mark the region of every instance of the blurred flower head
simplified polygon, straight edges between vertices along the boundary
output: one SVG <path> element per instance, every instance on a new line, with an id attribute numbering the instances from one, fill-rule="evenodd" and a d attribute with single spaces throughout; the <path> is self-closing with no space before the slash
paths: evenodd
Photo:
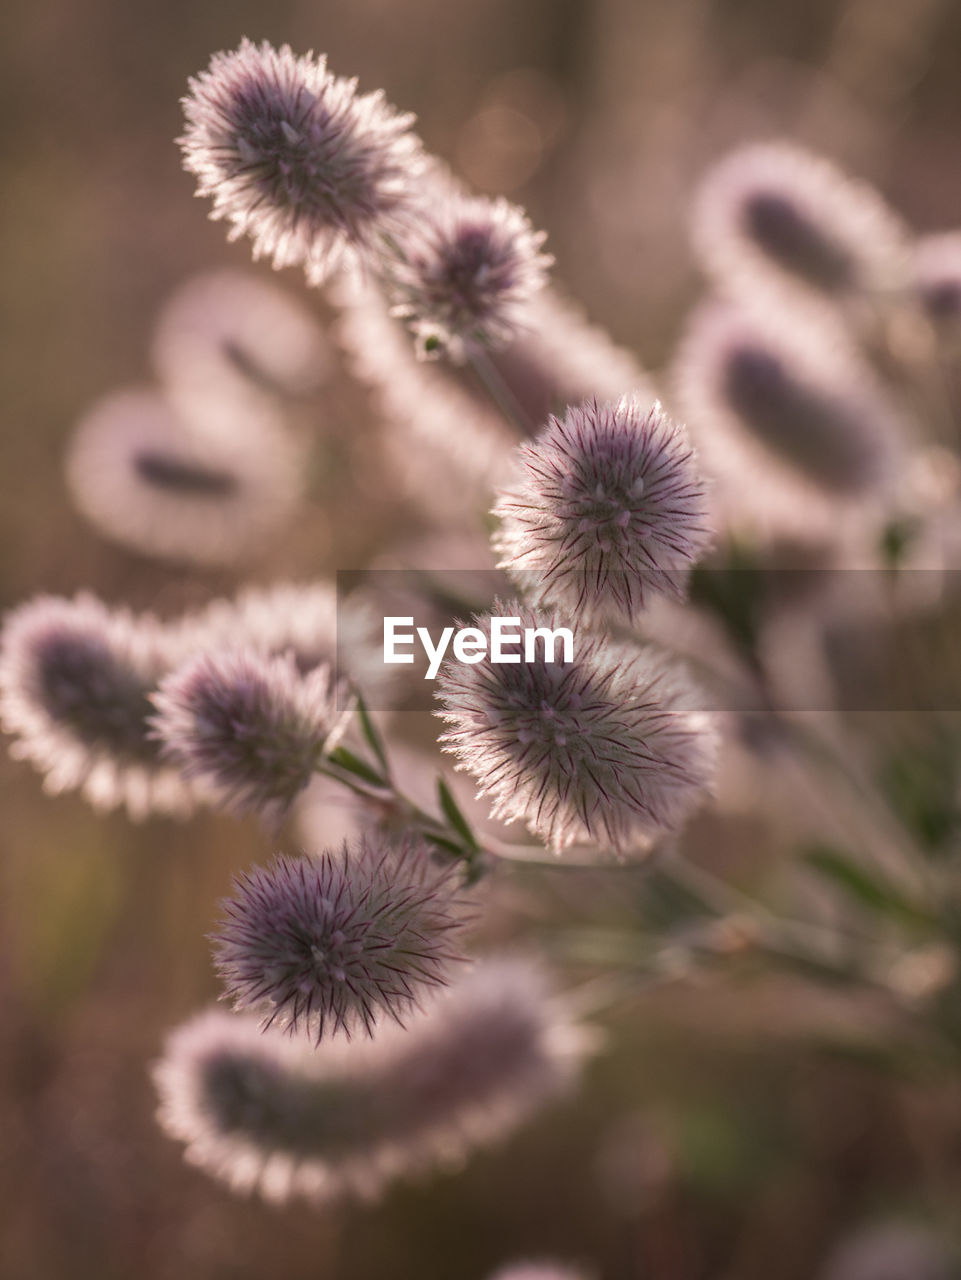
<path id="1" fill-rule="evenodd" d="M 563 419 L 552 418 L 534 441 L 518 450 L 520 482 L 500 494 L 493 511 L 502 521 L 493 543 L 516 586 L 537 605 L 555 606 L 588 623 L 609 618 L 630 622 L 643 607 L 649 592 L 683 597 L 687 571 L 706 550 L 711 539 L 705 495 L 692 450 L 682 430 L 665 415 L 657 402 L 645 410 L 634 397 L 615 402 L 589 402 L 569 409 Z"/>
<path id="2" fill-rule="evenodd" d="M 915 286 L 920 304 L 926 316 L 939 334 L 957 339 L 961 329 L 961 232 L 953 231 L 922 237 L 916 242 L 914 256 Z"/>
<path id="3" fill-rule="evenodd" d="M 893 212 L 870 185 L 854 181 L 828 161 L 787 143 L 764 143 L 738 149 L 721 160 L 703 180 L 694 205 L 693 240 L 702 264 L 721 289 L 746 296 L 787 286 L 836 301 L 866 299 L 895 290 L 903 284 L 907 262 L 907 236 Z"/>
<path id="4" fill-rule="evenodd" d="M 718 742 L 710 715 L 698 707 L 697 694 L 683 669 L 655 651 L 619 644 L 579 630 L 573 661 L 545 661 L 542 646 L 535 662 L 493 663 L 487 658 L 472 665 L 448 661 L 438 679 L 439 714 L 449 727 L 439 741 L 480 784 L 480 794 L 493 797 L 493 816 L 511 822 L 519 820 L 558 851 L 582 839 L 624 854 L 681 825 L 703 798 L 713 779 Z M 495 603 L 495 614 L 520 618 L 520 627 L 555 629 L 562 620 L 516 603 Z M 475 619 L 475 625 L 486 634 L 490 653 L 491 615 Z"/>
<path id="5" fill-rule="evenodd" d="M 149 557 L 216 567 L 252 556 L 292 513 L 302 490 L 300 452 L 272 420 L 234 403 L 207 406 L 208 415 L 201 424 L 185 422 L 159 393 L 140 389 L 114 392 L 91 408 L 75 429 L 66 460 L 67 479 L 76 506 L 104 535 Z"/>
<path id="6" fill-rule="evenodd" d="M 191 789 L 176 769 L 162 759 L 160 749 L 150 734 L 151 694 L 160 679 L 182 655 L 177 637 L 149 615 L 136 618 L 124 610 L 111 610 L 90 595 L 80 595 L 71 600 L 42 595 L 8 614 L 0 638 L 0 724 L 17 739 L 11 750 L 15 757 L 28 760 L 45 775 L 45 787 L 52 792 L 78 789 L 95 807 L 108 810 L 124 805 L 132 817 L 141 818 L 152 812 L 183 814 L 191 807 Z"/>
<path id="7" fill-rule="evenodd" d="M 410 132 L 413 116 L 393 112 L 381 91 L 358 96 L 355 81 L 333 76 L 327 70 L 325 58 L 297 57 L 286 44 L 278 51 L 265 42 L 258 46 L 245 39 L 236 51 L 214 54 L 208 69 L 190 81 L 190 93 L 182 100 L 188 127 L 180 140 L 186 169 L 198 178 L 198 195 L 213 197 L 212 217 L 231 223 L 230 239 L 246 235 L 252 240 L 254 258 L 268 257 L 276 268 L 301 264 L 312 284 L 322 280 L 348 249 L 367 251 L 408 209 L 423 163 L 420 141 Z"/>
<path id="8" fill-rule="evenodd" d="M 196 274 L 179 287 L 166 303 L 159 318 L 152 345 L 153 365 L 168 397 L 186 417 L 204 413 L 209 404 L 225 397 L 290 401 L 313 394 L 329 375 L 330 357 L 321 327 L 311 313 L 291 296 L 248 271 L 224 270 Z"/>
<path id="9" fill-rule="evenodd" d="M 392 1179 L 460 1161 L 472 1149 L 501 1139 L 570 1086 L 592 1041 L 586 1030 L 574 1023 L 537 968 L 523 960 L 486 959 L 440 994 L 404 1028 L 385 1024 L 374 1039 L 326 1040 L 315 1048 L 307 1039 L 261 1032 L 254 1017 L 209 1011 L 174 1030 L 154 1071 L 162 1128 L 185 1145 L 187 1160 L 236 1189 L 282 1202 L 296 1196 L 318 1201 L 349 1194 L 373 1197 Z"/>
<path id="10" fill-rule="evenodd" d="M 675 375 L 677 404 L 697 445 L 705 472 L 719 479 L 722 496 L 738 521 L 753 522 L 762 529 L 814 540 L 826 532 L 835 537 L 843 523 L 860 519 L 867 509 L 889 499 L 906 433 L 890 398 L 840 333 L 828 326 L 812 327 L 795 317 L 776 330 L 759 310 L 710 301 L 694 312 L 676 358 Z"/>
<path id="11" fill-rule="evenodd" d="M 332 749 L 344 728 L 349 709 L 338 708 L 339 689 L 332 684 L 330 668 L 324 664 L 301 676 L 291 653 L 269 657 L 252 649 L 224 649 L 197 653 L 163 680 L 152 700 L 157 711 L 152 720 L 153 732 L 167 758 L 189 778 L 197 778 L 222 804 L 236 812 L 255 811 L 269 820 L 278 820 L 310 781 L 325 750 Z"/>
<path id="12" fill-rule="evenodd" d="M 268 868 L 257 868 L 237 880 L 235 895 L 223 904 L 225 916 L 215 937 L 216 965 L 236 1009 L 254 1009 L 264 1013 L 264 1024 L 301 1030 L 318 1044 L 327 1036 L 363 1029 L 370 1036 L 384 1016 L 402 1022 L 428 988 L 444 983 L 452 966 L 463 959 L 455 943 L 466 921 L 454 865 L 438 867 L 425 847 L 411 840 L 396 845 L 379 838 L 363 836 L 336 852 L 328 852 L 316 859 L 278 857 Z"/>
<path id="13" fill-rule="evenodd" d="M 218 599 L 184 621 L 199 647 L 222 649 L 250 648 L 266 656 L 292 655 L 301 676 L 326 663 L 339 679 L 348 678 L 364 689 L 374 689 L 380 699 L 391 679 L 382 660 L 382 620 L 376 617 L 368 603 L 356 595 L 339 600 L 334 584 L 325 580 L 306 583 L 282 583 L 244 588 L 235 599 Z"/>
<path id="14" fill-rule="evenodd" d="M 953 1258 L 947 1242 L 925 1227 L 905 1222 L 890 1221 L 864 1228 L 845 1239 L 836 1249 L 819 1275 L 819 1280 L 953 1280 L 957 1275 L 957 1259 Z"/>
<path id="15" fill-rule="evenodd" d="M 435 200 L 426 200 L 410 230 L 397 240 L 394 252 L 386 258 L 386 283 L 394 314 L 404 319 L 416 338 L 419 352 L 426 356 L 443 354 L 460 363 L 474 351 L 508 345 L 523 322 L 524 306 L 545 284 L 552 258 L 542 252 L 545 233 L 535 232 L 523 211 L 504 200 L 469 196 L 441 187 Z"/>

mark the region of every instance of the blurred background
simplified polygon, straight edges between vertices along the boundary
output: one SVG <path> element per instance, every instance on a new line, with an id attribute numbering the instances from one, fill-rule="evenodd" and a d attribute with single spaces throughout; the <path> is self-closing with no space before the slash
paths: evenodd
<path id="1" fill-rule="evenodd" d="M 561 1257 L 609 1280 L 799 1280 L 817 1276 L 852 1235 L 893 1220 L 950 1234 L 961 1198 L 961 1085 L 934 1061 L 882 1061 L 846 1035 L 885 1013 L 785 978 L 741 985 L 701 981 L 638 997 L 608 1020 L 607 1045 L 578 1094 L 464 1170 L 396 1190 L 372 1208 L 323 1209 L 244 1202 L 182 1163 L 180 1150 L 155 1127 L 149 1070 L 167 1028 L 217 996 L 205 936 L 234 871 L 264 857 L 264 836 L 253 826 L 206 814 L 186 825 L 97 817 L 78 797 L 45 798 L 38 775 L 2 754 L 0 768 L 0 1275 L 11 1280 L 301 1277 L 478 1280 L 510 1258 Z M 689 196 L 707 165 L 737 142 L 778 135 L 812 146 L 874 183 L 919 232 L 961 225 L 961 6 L 946 0 L 830 0 L 376 0 L 252 3 L 15 2 L 5 8 L 0 56 L 4 177 L 0 214 L 4 323 L 0 358 L 5 426 L 0 437 L 0 608 L 35 594 L 88 588 L 110 601 L 172 613 L 234 588 L 238 576 L 165 569 L 107 543 L 72 510 L 63 479 L 63 452 L 75 420 L 107 390 L 149 380 L 148 344 L 159 307 L 196 270 L 249 264 L 247 244 L 228 245 L 180 167 L 176 138 L 187 78 L 243 35 L 327 53 L 332 68 L 417 114 L 422 138 L 480 192 L 507 194 L 547 230 L 560 284 L 655 374 L 667 362 L 699 283 L 685 234 Z M 319 445 L 308 507 L 257 563 L 254 578 L 320 576 L 363 565 L 417 528 L 417 516 L 384 486 L 365 391 L 345 378 L 330 382 L 316 408 Z M 685 836 L 692 853 L 749 876 L 779 845 L 764 816 L 719 822 L 706 815 Z M 532 870 L 515 889 L 544 914 L 572 912 L 582 891 L 617 900 L 618 886 Z M 279 281 L 324 319 L 325 303 L 291 270 Z M 923 1275 L 851 1269 L 847 1280 Z M 491 925 L 495 937 L 510 937 L 509 913 Z"/>

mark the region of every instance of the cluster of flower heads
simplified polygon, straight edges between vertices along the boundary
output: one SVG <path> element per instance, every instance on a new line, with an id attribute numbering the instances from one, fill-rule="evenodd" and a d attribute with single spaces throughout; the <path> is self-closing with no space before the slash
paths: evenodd
<path id="1" fill-rule="evenodd" d="M 290 428 L 290 405 L 317 388 L 326 376 L 328 357 L 320 328 L 308 312 L 274 288 L 238 271 L 198 276 L 180 289 L 161 313 L 152 349 L 158 384 L 110 393 L 92 406 L 76 425 L 65 461 L 68 485 L 77 509 L 107 537 L 148 557 L 216 568 L 250 558 L 291 518 L 303 493 L 304 448 Z"/>
<path id="2" fill-rule="evenodd" d="M 52 791 L 79 790 L 100 809 L 125 806 L 135 819 L 154 813 L 184 814 L 202 800 L 255 811 L 269 819 L 279 816 L 309 782 L 321 753 L 335 745 L 351 706 L 345 683 L 356 674 L 337 652 L 335 596 L 329 583 L 245 591 L 235 600 L 217 600 L 205 610 L 169 622 L 107 606 L 91 596 L 36 598 L 9 614 L 0 633 L 0 725 L 15 738 L 12 753 L 39 768 Z M 362 667 L 371 665 L 370 620 L 348 600 L 341 608 L 342 624 L 355 643 L 346 655 Z"/>
<path id="3" fill-rule="evenodd" d="M 630 631 L 652 595 L 684 598 L 688 572 L 711 545 L 706 488 L 684 428 L 664 414 L 637 365 L 548 288 L 544 237 L 518 207 L 464 193 L 428 158 L 407 116 L 328 71 L 325 61 L 245 40 L 190 82 L 181 151 L 213 213 L 276 267 L 299 266 L 314 285 L 345 264 L 345 330 L 357 370 L 378 387 L 383 408 L 411 426 L 399 450 L 424 453 L 435 490 L 437 451 L 460 447 L 462 472 L 481 493 L 497 486 L 495 547 L 524 602 L 493 606 L 539 633 L 574 626 L 577 653 L 514 663 L 447 664 L 439 684 L 444 747 L 480 785 L 498 819 L 520 822 L 557 852 L 585 842 L 622 856 L 643 853 L 686 821 L 711 787 L 718 747 L 715 723 L 683 668 L 663 652 L 605 634 L 610 622 Z M 346 843 L 314 857 L 281 857 L 238 878 L 213 937 L 215 964 L 235 1013 L 208 1013 L 174 1032 L 155 1074 L 165 1130 L 187 1144 L 187 1158 L 232 1186 L 277 1199 L 375 1193 L 389 1178 L 455 1158 L 504 1133 L 570 1082 L 589 1040 L 526 962 L 488 959 L 464 974 L 461 937 L 470 912 L 457 840 L 371 825 Z M 135 816 L 200 800 L 279 822 L 318 772 L 347 771 L 359 793 L 390 791 L 390 768 L 345 676 L 366 684 L 367 621 L 340 620 L 329 587 L 252 589 L 170 624 L 120 613 L 91 600 L 33 602 L 8 620 L 0 652 L 0 718 L 55 789 L 78 787 L 101 805 L 126 803 Z M 221 565 L 256 545 L 293 508 L 305 460 L 288 431 L 284 408 L 313 394 L 327 375 L 327 354 L 312 319 L 252 282 L 221 275 L 192 283 L 169 304 L 153 344 L 161 388 L 106 400 L 78 428 L 67 469 L 78 504 L 110 536 L 161 556 Z M 756 225 L 790 269 L 826 271 L 824 246 L 781 252 L 792 223 L 767 208 Z M 447 831 L 481 853 L 451 791 L 438 791 Z M 377 769 L 337 745 L 358 709 Z M 504 1273 L 500 1280 L 554 1280 L 569 1273 L 533 1264 Z M 425 813 L 397 792 L 404 818 Z M 352 671 L 340 671 L 345 637 Z M 475 619 L 489 640 L 491 615 Z"/>
<path id="4" fill-rule="evenodd" d="M 832 162 L 784 142 L 747 145 L 725 157 L 706 174 L 695 197 L 692 227 L 694 249 L 717 296 L 693 312 L 673 370 L 676 401 L 702 451 L 706 470 L 719 478 L 717 507 L 736 536 L 792 538 L 832 545 L 846 558 L 868 549 L 872 564 L 883 562 L 885 531 L 898 516 L 898 492 L 920 449 L 934 441 L 957 448 L 958 430 L 952 385 L 957 365 L 961 264 L 956 231 L 915 238 L 871 186 L 851 178 Z"/>
<path id="5" fill-rule="evenodd" d="M 317 1202 L 349 1194 L 372 1197 L 390 1180 L 458 1162 L 472 1150 L 502 1137 L 569 1087 L 592 1041 L 584 1028 L 576 1024 L 536 967 L 520 959 L 484 959 L 435 998 L 403 1028 L 394 1023 L 379 1027 L 375 1038 L 325 1040 L 315 1048 L 307 1038 L 262 1031 L 255 1017 L 210 1011 L 175 1029 L 154 1072 L 163 1129 L 186 1146 L 187 1159 L 242 1193 L 254 1191 L 277 1202 L 300 1196 Z"/>

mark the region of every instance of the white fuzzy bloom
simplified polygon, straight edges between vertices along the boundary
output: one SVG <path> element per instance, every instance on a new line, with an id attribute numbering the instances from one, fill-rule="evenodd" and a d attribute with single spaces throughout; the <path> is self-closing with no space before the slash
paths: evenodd
<path id="1" fill-rule="evenodd" d="M 584 621 L 633 620 L 651 596 L 661 593 L 683 598 L 688 570 L 707 551 L 711 538 L 705 487 L 696 468 L 694 453 L 682 429 L 668 418 L 658 403 L 644 407 L 634 398 L 625 397 L 616 402 L 592 402 L 569 408 L 563 419 L 553 418 L 533 441 L 518 448 L 519 481 L 499 494 L 493 513 L 502 520 L 492 544 L 502 557 L 500 564 L 529 599 L 539 605 L 555 606 Z"/>
<path id="2" fill-rule="evenodd" d="M 312 313 L 292 296 L 250 271 L 226 270 L 201 273 L 186 280 L 167 301 L 160 314 L 152 344 L 153 365 L 168 398 L 183 416 L 193 419 L 206 417 L 209 404 L 228 398 L 238 401 L 262 400 L 269 406 L 278 402 L 291 403 L 316 392 L 330 373 L 331 359 L 323 331 Z"/>
<path id="3" fill-rule="evenodd" d="M 722 290 L 740 296 L 765 295 L 776 300 L 778 293 L 842 303 L 867 301 L 902 289 L 908 264 L 908 235 L 895 215 L 870 185 L 853 180 L 825 158 L 783 143 L 750 144 L 727 155 L 705 176 L 695 199 L 692 237 L 703 266 Z"/>
<path id="4" fill-rule="evenodd" d="M 439 714 L 449 727 L 439 741 L 480 784 L 479 794 L 493 798 L 492 816 L 509 822 L 520 821 L 559 852 L 576 841 L 588 841 L 627 855 L 647 852 L 651 841 L 683 824 L 710 788 L 716 762 L 717 738 L 712 719 L 681 667 L 656 651 L 615 643 L 579 629 L 573 661 L 544 661 L 544 647 L 537 648 L 535 662 L 494 663 L 487 657 L 472 666 L 448 661 L 438 680 Z M 496 615 L 519 618 L 520 628 L 557 628 L 560 618 L 538 614 L 521 604 L 497 602 Z M 491 616 L 475 619 L 475 625 L 486 634 L 490 653 Z"/>
<path id="5" fill-rule="evenodd" d="M 358 96 L 357 82 L 331 75 L 323 57 L 295 56 L 288 45 L 276 50 L 265 41 L 259 46 L 245 39 L 237 50 L 214 55 L 207 70 L 190 81 L 190 92 L 183 100 L 187 126 L 181 141 L 184 167 L 198 178 L 198 195 L 213 197 L 212 217 L 230 223 L 230 240 L 246 235 L 252 240 L 254 258 L 268 257 L 276 268 L 301 264 L 310 283 L 319 283 L 348 252 L 367 252 L 409 213 L 425 163 L 420 142 L 411 131 L 414 116 L 393 112 L 382 91 Z"/>
<path id="6" fill-rule="evenodd" d="M 10 754 L 29 761 L 44 774 L 46 790 L 56 793 L 78 789 L 95 808 L 109 810 L 123 806 L 135 820 L 156 812 L 184 816 L 194 805 L 193 789 L 162 755 L 150 732 L 151 692 L 184 655 L 181 638 L 150 615 L 135 616 L 125 610 L 110 609 L 92 596 L 80 595 L 73 599 L 43 596 L 23 604 L 6 617 L 0 639 L 0 725 L 15 738 Z"/>
<path id="7" fill-rule="evenodd" d="M 324 1041 L 317 1049 L 305 1038 L 260 1031 L 257 1018 L 210 1010 L 173 1031 L 153 1075 L 160 1097 L 159 1121 L 168 1134 L 186 1145 L 186 1159 L 237 1190 L 282 1202 L 299 1196 L 317 1202 L 347 1195 L 373 1197 L 394 1179 L 461 1162 L 473 1149 L 503 1139 L 524 1120 L 570 1087 L 592 1038 L 573 1022 L 536 969 L 522 960 L 490 958 L 445 990 L 405 1028 L 385 1024 L 374 1039 Z"/>
<path id="8" fill-rule="evenodd" d="M 741 522 L 765 531 L 803 538 L 836 537 L 843 525 L 858 522 L 892 496 L 908 432 L 890 397 L 839 330 L 829 324 L 814 327 L 796 316 L 777 329 L 760 309 L 709 301 L 694 312 L 678 351 L 674 371 L 676 404 L 696 444 L 705 473 L 718 481 L 723 500 Z"/>
<path id="9" fill-rule="evenodd" d="M 424 356 L 446 355 L 459 364 L 474 350 L 506 347 L 517 335 L 528 303 L 545 286 L 552 257 L 542 252 L 545 233 L 535 232 L 524 212 L 503 199 L 469 197 L 440 185 L 435 199 L 426 199 L 410 229 L 396 239 L 393 253 L 385 257 L 384 280 L 394 315 L 402 317 L 417 340 L 418 351 Z"/>
<path id="10" fill-rule="evenodd" d="M 147 388 L 115 392 L 95 404 L 76 427 L 66 458 L 67 479 L 76 507 L 106 536 L 147 556 L 205 566 L 220 566 L 252 557 L 292 514 L 302 491 L 302 456 L 273 418 L 247 408 L 243 412 L 235 399 L 207 403 L 203 421 L 186 422 L 160 394 Z"/>

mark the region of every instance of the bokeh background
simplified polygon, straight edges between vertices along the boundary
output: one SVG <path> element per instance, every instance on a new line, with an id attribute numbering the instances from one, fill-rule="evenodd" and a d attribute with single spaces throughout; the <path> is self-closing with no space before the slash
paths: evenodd
<path id="1" fill-rule="evenodd" d="M 559 281 L 654 372 L 666 363 L 699 283 L 684 231 L 690 193 L 707 164 L 740 140 L 783 135 L 824 151 L 876 185 L 920 232 L 961 225 L 961 6 L 948 0 L 404 0 L 122 3 L 118 0 L 14 2 L 4 10 L 0 79 L 3 430 L 0 436 L 0 608 L 37 593 L 90 588 L 107 599 L 171 613 L 234 587 L 236 577 L 164 569 L 107 544 L 71 510 L 61 468 L 64 447 L 77 416 L 106 390 L 150 378 L 147 351 L 156 312 L 173 288 L 198 269 L 249 263 L 245 244 L 228 246 L 179 166 L 180 99 L 189 76 L 244 35 L 328 53 L 331 67 L 418 114 L 423 139 L 480 191 L 508 194 L 548 233 Z M 479 1279 L 512 1257 L 559 1256 L 611 1280 L 805 1280 L 851 1232 L 879 1219 L 906 1217 L 949 1233 L 961 1199 L 961 1086 L 935 1065 L 892 1066 L 848 1047 L 844 1032 L 883 1013 L 784 977 L 735 986 L 705 981 L 638 996 L 607 1022 L 607 1044 L 579 1094 L 464 1170 L 396 1190 L 375 1207 L 326 1210 L 242 1202 L 182 1163 L 179 1149 L 156 1129 L 148 1070 L 168 1028 L 217 995 L 205 937 L 233 872 L 265 854 L 258 829 L 207 814 L 185 826 L 98 818 L 76 797 L 45 798 L 38 776 L 2 755 L 0 773 L 0 1275 L 11 1280 L 302 1277 Z M 417 527 L 417 515 L 384 484 L 365 392 L 345 379 L 329 385 L 317 409 L 318 469 L 304 515 L 252 570 L 262 581 L 359 567 Z M 734 874 L 753 875 L 778 841 L 763 819 L 718 825 L 707 815 L 687 835 L 692 853 Z M 587 889 L 614 903 L 621 887 L 532 872 L 520 884 L 535 913 L 568 910 Z M 324 303 L 290 271 L 282 282 L 324 318 Z"/>

